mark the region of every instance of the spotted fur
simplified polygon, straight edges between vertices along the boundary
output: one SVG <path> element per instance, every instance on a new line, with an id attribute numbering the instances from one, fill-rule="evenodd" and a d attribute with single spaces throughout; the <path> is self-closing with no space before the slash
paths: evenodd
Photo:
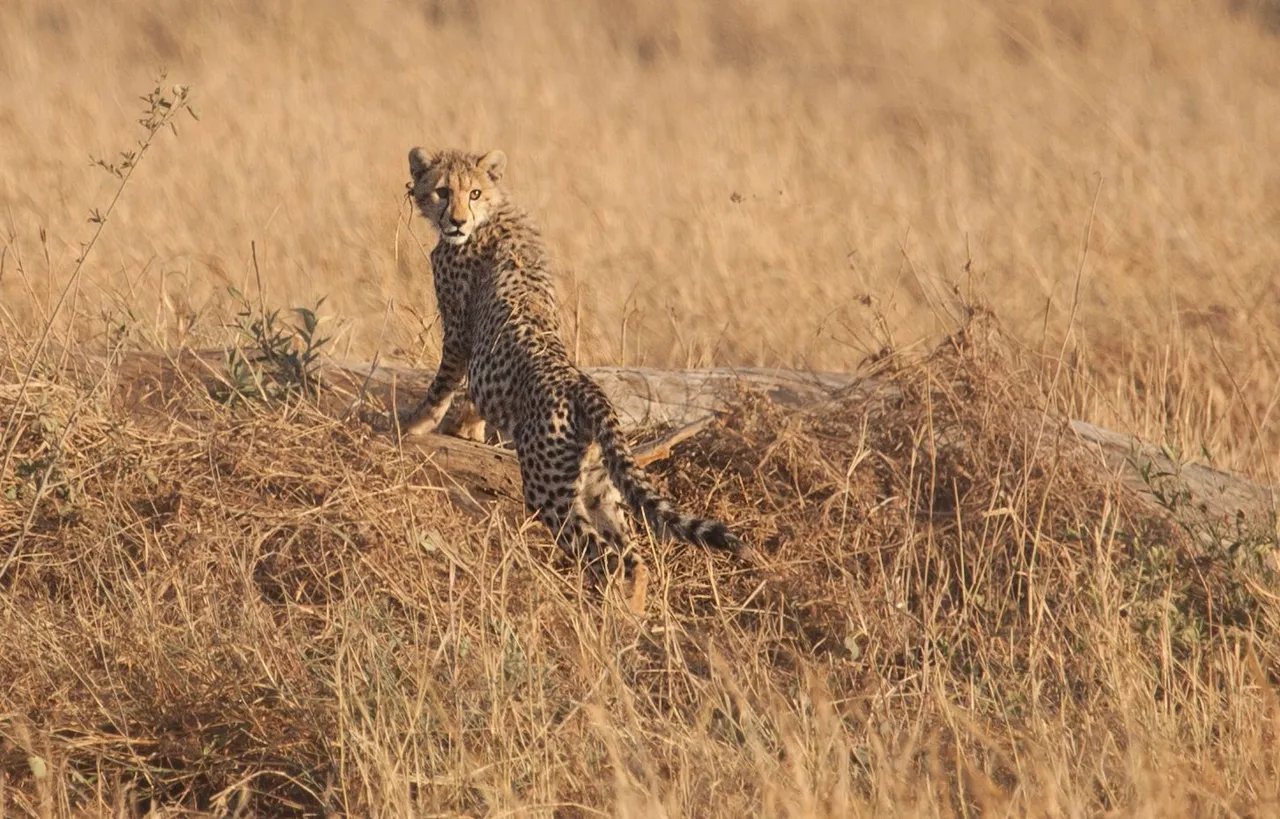
<path id="1" fill-rule="evenodd" d="M 409 155 L 412 196 L 422 215 L 439 231 L 440 239 L 431 255 L 436 294 L 445 334 L 439 370 L 419 406 L 403 416 L 402 427 L 412 434 L 436 429 L 465 378 L 468 396 L 481 417 L 515 442 L 526 504 L 554 534 L 560 547 L 591 565 L 613 570 L 620 555 L 629 560 L 627 530 L 617 511 L 621 500 L 656 534 L 737 553 L 743 546 L 722 522 L 683 515 L 656 490 L 634 460 L 610 401 L 598 385 L 571 363 L 562 340 L 550 265 L 540 233 L 523 212 L 510 202 L 501 182 L 507 161 L 501 150 L 478 155 L 452 151 L 432 154 L 416 147 Z"/>

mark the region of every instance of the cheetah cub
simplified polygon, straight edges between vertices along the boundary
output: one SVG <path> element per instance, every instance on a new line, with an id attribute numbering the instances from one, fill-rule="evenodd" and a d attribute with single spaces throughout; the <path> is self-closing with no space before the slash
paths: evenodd
<path id="1" fill-rule="evenodd" d="M 465 377 L 467 393 L 479 416 L 515 442 L 526 505 L 554 533 L 558 546 L 596 572 L 614 573 L 620 563 L 633 567 L 626 527 L 617 511 L 621 499 L 657 534 L 739 554 L 743 545 L 722 522 L 684 515 L 658 493 L 632 457 L 612 404 L 599 386 L 571 363 L 562 340 L 550 264 L 540 233 L 525 213 L 509 201 L 502 180 L 507 158 L 498 150 L 481 155 L 450 151 L 430 154 L 418 147 L 410 151 L 411 195 L 422 215 L 439 231 L 439 241 L 430 255 L 444 338 L 440 367 L 420 405 L 401 416 L 401 427 L 411 434 L 429 431 L 438 426 Z"/>

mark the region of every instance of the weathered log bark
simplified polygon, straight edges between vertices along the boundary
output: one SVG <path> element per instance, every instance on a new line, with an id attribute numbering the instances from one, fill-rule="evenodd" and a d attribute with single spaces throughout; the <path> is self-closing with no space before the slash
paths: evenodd
<path id="1" fill-rule="evenodd" d="M 838 394 L 860 393 L 870 398 L 886 386 L 873 378 L 841 373 L 820 373 L 754 368 L 723 368 L 683 371 L 646 368 L 597 367 L 587 370 L 611 397 L 624 424 L 631 428 L 659 425 L 675 426 L 676 432 L 638 448 L 642 462 L 662 458 L 673 442 L 712 420 L 742 387 L 759 390 L 781 406 L 804 410 Z M 1153 486 L 1169 497 L 1177 491 L 1184 509 L 1219 520 L 1245 519 L 1252 523 L 1275 524 L 1276 489 L 1234 474 L 1196 463 L 1176 463 L 1158 447 L 1081 420 L 1061 422 L 1086 446 L 1097 452 L 1099 469 L 1113 475 L 1133 491 L 1156 502 Z M 465 507 L 486 496 L 520 497 L 519 480 L 514 457 L 508 450 L 433 434 L 401 441 L 401 445 L 431 456 L 443 475 L 455 485 L 455 496 Z M 333 361 L 321 365 L 328 389 L 323 400 L 327 412 L 347 415 L 371 403 L 384 407 L 410 404 L 424 392 L 434 372 L 397 366 Z M 159 408 L 173 401 L 173 390 L 198 384 L 206 387 L 222 378 L 225 354 L 214 351 L 165 356 L 157 354 L 131 354 L 117 364 L 122 397 L 128 406 Z"/>

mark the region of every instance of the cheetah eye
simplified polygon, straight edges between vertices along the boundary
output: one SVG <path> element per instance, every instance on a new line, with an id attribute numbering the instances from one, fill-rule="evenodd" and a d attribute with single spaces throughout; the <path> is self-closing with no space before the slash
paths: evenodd
<path id="1" fill-rule="evenodd" d="M 448 200 L 450 191 L 447 187 L 442 187 L 435 190 L 434 192 L 437 197 L 442 200 Z"/>
<path id="2" fill-rule="evenodd" d="M 470 200 L 474 201 L 479 199 L 481 195 L 481 190 L 477 189 L 473 189 L 470 193 Z"/>

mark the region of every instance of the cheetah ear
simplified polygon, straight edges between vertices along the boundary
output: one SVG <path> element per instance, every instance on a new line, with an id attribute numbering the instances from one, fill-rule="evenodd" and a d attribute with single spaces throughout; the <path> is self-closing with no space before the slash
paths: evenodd
<path id="1" fill-rule="evenodd" d="M 429 156 L 424 149 L 420 147 L 415 147 L 409 153 L 409 165 L 412 179 L 416 181 L 426 176 L 429 172 L 434 164 L 438 163 L 438 157 Z"/>
<path id="2" fill-rule="evenodd" d="M 506 155 L 500 150 L 492 150 L 479 158 L 477 162 L 477 167 L 483 171 L 487 172 L 492 181 L 498 182 L 502 179 L 506 164 Z"/>

